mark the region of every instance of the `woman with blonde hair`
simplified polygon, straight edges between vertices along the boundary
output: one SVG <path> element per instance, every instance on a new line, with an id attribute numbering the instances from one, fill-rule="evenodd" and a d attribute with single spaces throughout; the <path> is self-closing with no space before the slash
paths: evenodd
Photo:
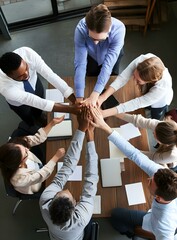
<path id="1" fill-rule="evenodd" d="M 31 147 L 38 145 L 46 140 L 48 134 L 54 125 L 58 124 L 64 120 L 64 116 L 60 118 L 54 118 L 45 128 L 40 128 L 36 134 L 23 137 L 20 137 L 12 139 L 7 143 L 0 147 L 0 166 L 3 177 L 5 181 L 11 183 L 16 191 L 25 194 L 32 194 L 40 191 L 42 186 L 42 182 L 43 182 L 50 176 L 54 169 L 57 163 L 60 159 L 65 153 L 65 148 L 59 148 L 53 157 L 43 166 L 42 162 L 30 151 Z"/>
<path id="2" fill-rule="evenodd" d="M 162 118 L 171 102 L 173 97 L 172 83 L 172 79 L 170 74 L 168 70 L 164 65 L 160 58 L 153 54 L 149 53 L 144 55 L 141 55 L 132 61 L 128 66 L 115 80 L 102 95 L 99 96 L 98 103 L 99 106 L 111 95 L 115 92 L 122 87 L 132 78 L 139 87 L 141 92 L 141 96 L 126 102 L 120 104 L 116 107 L 108 109 L 104 114 L 106 117 L 114 115 L 125 112 L 130 112 L 140 108 L 150 107 L 151 113 L 151 118 L 158 119 Z"/>

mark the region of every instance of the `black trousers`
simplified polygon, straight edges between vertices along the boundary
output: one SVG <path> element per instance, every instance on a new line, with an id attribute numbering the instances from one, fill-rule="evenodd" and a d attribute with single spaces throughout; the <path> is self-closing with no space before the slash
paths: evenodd
<path id="1" fill-rule="evenodd" d="M 47 122 L 46 123 L 46 118 L 42 110 L 26 105 L 16 106 L 12 106 L 14 105 L 9 104 L 10 108 L 25 122 L 30 126 L 37 125 L 41 127 L 45 126 Z M 37 80 L 35 94 L 36 95 L 42 98 L 45 98 L 43 85 L 42 84 L 39 78 Z"/>
<path id="2" fill-rule="evenodd" d="M 98 76 L 101 70 L 102 66 L 103 65 L 98 65 L 98 64 L 92 57 L 88 55 L 87 58 L 87 64 L 86 75 L 89 76 Z M 112 75 L 118 75 L 119 73 L 119 66 L 121 59 L 124 54 L 124 52 L 123 47 L 120 52 L 119 56 L 116 63 L 115 64 L 112 70 L 111 76 Z"/>

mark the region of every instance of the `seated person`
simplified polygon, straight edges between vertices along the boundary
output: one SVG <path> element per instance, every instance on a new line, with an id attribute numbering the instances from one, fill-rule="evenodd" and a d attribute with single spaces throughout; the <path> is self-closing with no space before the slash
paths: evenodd
<path id="1" fill-rule="evenodd" d="M 93 126 L 99 128 L 103 130 L 109 135 L 108 140 L 115 144 L 126 156 L 144 171 L 149 175 L 148 182 L 148 187 L 153 197 L 152 206 L 151 210 L 147 212 L 143 211 L 120 208 L 113 209 L 112 213 L 111 220 L 113 227 L 121 233 L 127 235 L 130 239 L 135 235 L 135 231 L 136 227 L 141 226 L 143 230 L 151 233 L 156 237 L 153 239 L 160 240 L 174 240 L 175 235 L 177 227 L 177 174 L 173 171 L 158 164 L 152 161 L 149 161 L 149 158 L 138 150 L 120 135 L 106 124 L 100 111 L 95 108 L 91 109 L 94 121 L 92 123 Z"/>
<path id="2" fill-rule="evenodd" d="M 44 89 L 38 75 L 39 74 L 57 89 L 61 92 L 64 97 L 68 99 L 73 103 L 75 103 L 75 96 L 71 87 L 69 87 L 67 83 L 56 74 L 52 70 L 36 52 L 32 49 L 28 47 L 22 47 L 17 49 L 12 52 L 8 52 L 4 54 L 0 58 L 0 92 L 5 98 L 11 109 L 24 121 L 31 126 L 36 125 L 44 127 L 47 124 L 45 114 L 41 111 L 52 112 L 72 112 L 76 110 L 71 106 L 63 106 L 60 104 L 50 100 L 45 99 Z"/>
<path id="3" fill-rule="evenodd" d="M 157 163 L 164 165 L 166 167 L 176 167 L 177 165 L 177 123 L 171 120 L 167 121 L 161 121 L 154 119 L 150 119 L 146 118 L 139 114 L 138 115 L 132 114 L 134 115 L 122 113 L 115 116 L 127 122 L 134 124 L 136 127 L 141 128 L 151 129 L 153 131 L 154 137 L 157 141 L 158 143 L 158 147 L 156 151 L 155 152 L 151 151 L 143 151 L 143 153 L 147 155 L 149 158 Z"/>
<path id="4" fill-rule="evenodd" d="M 50 160 L 46 165 L 42 166 L 42 162 L 30 151 L 30 147 L 37 145 L 45 141 L 47 137 L 47 135 L 50 131 L 52 127 L 59 123 L 63 121 L 64 117 L 59 118 L 54 118 L 45 128 L 40 128 L 36 134 L 32 136 L 33 135 L 20 138 L 11 139 L 11 141 L 5 144 L 0 147 L 0 166 L 2 174 L 5 180 L 11 183 L 16 191 L 25 194 L 32 194 L 41 190 L 42 183 L 50 176 L 53 171 L 56 164 L 64 154 L 65 152 L 64 148 L 59 148 L 54 156 Z"/>
<path id="5" fill-rule="evenodd" d="M 162 119 L 169 106 L 171 102 L 173 97 L 172 80 L 171 76 L 168 70 L 164 65 L 160 58 L 153 54 L 149 53 L 144 55 L 141 55 L 132 61 L 128 66 L 115 80 L 102 95 L 99 96 L 98 103 L 99 106 L 111 95 L 126 84 L 131 78 L 138 85 L 142 96 L 136 98 L 126 102 L 120 104 L 116 107 L 108 109 L 107 111 L 107 117 L 110 116 L 125 112 L 130 112 L 135 110 L 141 108 L 149 107 L 151 111 L 151 118 L 156 119 Z"/>
<path id="6" fill-rule="evenodd" d="M 89 223 L 93 213 L 94 207 L 94 197 L 97 191 L 98 175 L 98 157 L 95 149 L 94 138 L 94 131 L 93 127 L 89 125 L 89 114 L 86 108 L 84 108 L 80 116 L 78 116 L 79 127 L 76 131 L 64 158 L 64 163 L 62 167 L 58 172 L 50 185 L 45 189 L 40 198 L 40 207 L 42 215 L 48 227 L 49 231 L 50 239 L 55 240 L 60 239 L 71 240 L 71 239 L 80 240 L 84 238 L 84 240 L 89 239 L 89 231 L 85 231 L 83 230 L 89 228 Z M 87 140 L 86 151 L 86 164 L 85 175 L 83 185 L 82 194 L 77 203 L 75 199 L 68 189 L 64 189 L 69 177 L 74 171 L 79 161 L 85 135 Z"/>

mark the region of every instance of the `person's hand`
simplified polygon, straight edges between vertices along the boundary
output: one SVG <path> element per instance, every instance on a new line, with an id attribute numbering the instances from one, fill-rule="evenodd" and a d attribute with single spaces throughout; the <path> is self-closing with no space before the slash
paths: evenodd
<path id="1" fill-rule="evenodd" d="M 77 97 L 75 103 L 78 104 L 76 103 L 81 103 L 85 100 L 84 99 L 83 97 L 79 97 L 78 99 Z"/>
<path id="2" fill-rule="evenodd" d="M 112 131 L 112 129 L 106 124 L 100 111 L 98 108 L 91 108 L 90 110 L 93 117 L 93 121 L 91 121 L 91 125 L 94 127 L 96 127 L 104 130 L 108 133 L 110 134 Z"/>
<path id="3" fill-rule="evenodd" d="M 69 112 L 74 114 L 77 115 L 80 113 L 81 113 L 82 109 L 82 103 L 80 102 L 76 102 L 75 104 L 69 105 L 70 111 Z"/>
<path id="4" fill-rule="evenodd" d="M 57 118 L 53 118 L 43 129 L 45 132 L 47 136 L 48 134 L 54 125 L 55 126 L 57 124 L 61 123 L 64 119 L 65 116 L 63 115 L 64 116 Z"/>
<path id="5" fill-rule="evenodd" d="M 51 124 L 52 126 L 56 126 L 55 125 L 60 123 L 64 120 L 65 116 L 64 114 L 63 116 L 55 118 L 54 118 L 48 123 Z"/>
<path id="6" fill-rule="evenodd" d="M 88 98 L 86 98 L 82 103 L 83 106 L 92 107 L 96 107 L 97 105 L 97 99 L 93 99 L 90 97 Z"/>
<path id="7" fill-rule="evenodd" d="M 97 107 L 97 102 L 99 95 L 99 94 L 100 93 L 96 92 L 93 91 L 90 96 L 90 97 L 84 100 L 82 104 L 88 107 Z"/>
<path id="8" fill-rule="evenodd" d="M 52 159 L 53 161 L 57 163 L 65 154 L 65 149 L 63 148 L 59 148 L 56 152 Z"/>
<path id="9" fill-rule="evenodd" d="M 88 109 L 85 105 L 84 107 L 83 105 L 82 110 L 80 113 L 80 114 L 77 115 L 77 118 L 79 126 L 78 129 L 84 132 L 88 129 L 89 125 L 91 119 L 89 118 L 91 117 L 89 107 Z"/>

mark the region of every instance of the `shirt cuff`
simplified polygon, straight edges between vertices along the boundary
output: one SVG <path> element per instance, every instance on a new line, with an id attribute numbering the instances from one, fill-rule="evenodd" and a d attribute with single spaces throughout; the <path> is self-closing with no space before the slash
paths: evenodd
<path id="1" fill-rule="evenodd" d="M 69 88 L 64 92 L 64 97 L 67 98 L 72 94 L 74 93 L 73 89 L 71 87 L 67 87 Z"/>
<path id="2" fill-rule="evenodd" d="M 84 89 L 76 89 L 76 98 L 83 98 L 84 96 Z"/>
<path id="3" fill-rule="evenodd" d="M 96 83 L 95 88 L 94 86 L 94 91 L 100 93 L 103 91 L 104 87 L 103 85 Z"/>
<path id="4" fill-rule="evenodd" d="M 55 102 L 50 100 L 46 100 L 46 104 L 47 103 L 45 107 L 43 108 L 45 109 L 41 109 L 44 111 L 51 112 L 54 106 Z"/>

